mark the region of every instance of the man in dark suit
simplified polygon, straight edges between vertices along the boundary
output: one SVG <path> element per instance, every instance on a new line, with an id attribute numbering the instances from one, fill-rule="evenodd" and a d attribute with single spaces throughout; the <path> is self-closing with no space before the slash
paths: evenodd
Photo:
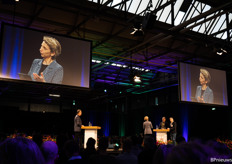
<path id="1" fill-rule="evenodd" d="M 82 115 L 82 111 L 83 110 L 79 109 L 78 108 L 77 113 L 74 119 L 74 130 L 75 136 L 74 140 L 79 143 L 79 146 L 82 147 L 82 137 L 81 128 L 83 125 L 82 126 L 82 121 L 80 117 Z"/>

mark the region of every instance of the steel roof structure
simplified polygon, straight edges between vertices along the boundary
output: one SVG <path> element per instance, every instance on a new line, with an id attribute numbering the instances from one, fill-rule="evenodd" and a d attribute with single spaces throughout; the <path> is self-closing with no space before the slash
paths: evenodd
<path id="1" fill-rule="evenodd" d="M 212 2 L 209 0 L 88 0 L 21 0 L 17 1 L 11 0 L 2 0 L 0 3 L 0 20 L 7 23 L 14 24 L 29 28 L 36 29 L 78 38 L 91 40 L 93 42 L 92 51 L 91 86 L 92 90 L 99 91 L 106 89 L 112 90 L 116 92 L 125 92 L 135 94 L 141 94 L 165 87 L 169 87 L 177 85 L 178 62 L 187 62 L 225 70 L 230 74 L 232 69 L 232 53 L 231 49 L 232 25 L 232 1 L 228 0 L 221 1 L 215 0 Z M 17 86 L 13 87 L 2 81 L 1 90 L 3 94 L 11 89 L 16 90 Z M 68 89 L 69 95 L 76 97 L 83 95 L 82 91 L 78 91 L 75 89 Z M 131 80 L 134 75 L 138 75 L 142 77 L 142 83 L 135 83 Z M 34 95 L 47 94 L 49 88 L 45 87 L 44 93 L 40 93 L 41 89 L 35 89 Z M 50 90 L 57 89 L 63 90 L 61 86 L 50 86 Z M 68 98 L 67 90 L 59 91 Z M 95 95 L 90 92 L 85 98 L 91 95 Z"/>

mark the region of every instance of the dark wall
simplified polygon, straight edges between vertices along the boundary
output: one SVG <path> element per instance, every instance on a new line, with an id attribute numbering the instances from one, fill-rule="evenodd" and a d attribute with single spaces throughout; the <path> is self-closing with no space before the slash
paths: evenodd
<path id="1" fill-rule="evenodd" d="M 82 120 L 84 125 L 88 125 L 88 123 L 91 119 L 93 125 L 96 125 L 104 127 L 106 116 L 108 117 L 109 127 L 109 135 L 123 136 L 124 135 L 128 136 L 143 133 L 142 125 L 144 116 L 148 115 L 153 124 L 154 128 L 160 123 L 162 117 L 165 116 L 169 122 L 169 117 L 174 117 L 174 119 L 177 123 L 178 134 L 182 135 L 187 130 L 189 139 L 196 137 L 206 139 L 220 137 L 232 138 L 232 123 L 231 119 L 232 113 L 231 106 L 226 107 L 202 105 L 182 103 L 178 103 L 178 87 L 172 87 L 156 91 L 137 95 L 128 94 L 119 96 L 118 98 L 107 98 L 107 100 L 101 100 L 80 106 L 83 112 Z M 73 120 L 76 113 L 76 108 L 80 107 L 76 106 L 68 108 L 61 105 L 61 113 L 37 112 L 21 111 L 16 107 L 10 107 L 10 100 L 9 102 L 9 106 L 0 106 L 0 131 L 4 131 L 8 133 L 12 133 L 16 131 L 20 131 L 30 133 L 34 131 L 39 131 L 43 133 L 55 134 L 66 131 L 73 134 Z M 104 135 L 103 130 L 99 130 L 99 135 Z M 231 101 L 231 94 L 229 91 L 229 105 Z M 231 91 L 230 86 L 228 85 L 228 90 Z M 227 82 L 230 83 L 230 77 Z M 212 110 L 212 108 L 216 108 L 216 110 Z"/>

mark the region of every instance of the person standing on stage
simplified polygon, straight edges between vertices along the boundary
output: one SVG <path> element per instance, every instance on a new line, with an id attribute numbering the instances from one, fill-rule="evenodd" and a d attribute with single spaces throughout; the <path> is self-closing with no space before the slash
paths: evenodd
<path id="1" fill-rule="evenodd" d="M 159 129 L 167 129 L 168 127 L 168 125 L 166 121 L 166 117 L 162 117 L 162 121 L 159 126 Z"/>
<path id="2" fill-rule="evenodd" d="M 82 111 L 83 110 L 79 109 L 78 108 L 77 113 L 74 119 L 74 130 L 75 136 L 74 140 L 79 143 L 80 148 L 82 145 L 82 137 L 81 128 L 83 125 L 82 126 L 82 121 L 80 117 L 82 115 Z"/>
<path id="3" fill-rule="evenodd" d="M 151 121 L 149 121 L 149 117 L 147 116 L 145 116 L 144 119 L 143 127 L 144 131 L 144 136 L 151 136 L 152 135 L 152 131 L 153 127 Z"/>
<path id="4" fill-rule="evenodd" d="M 169 127 L 170 131 L 170 139 L 172 140 L 174 145 L 176 145 L 176 139 L 177 129 L 176 128 L 177 126 L 176 121 L 175 123 L 173 117 L 170 117 L 170 129 Z"/>

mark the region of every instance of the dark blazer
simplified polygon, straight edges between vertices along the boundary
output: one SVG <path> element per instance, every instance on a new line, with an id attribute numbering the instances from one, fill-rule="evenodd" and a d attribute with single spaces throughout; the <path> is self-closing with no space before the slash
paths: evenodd
<path id="1" fill-rule="evenodd" d="M 51 64 L 47 66 L 47 67 L 43 72 L 44 78 L 46 82 L 50 83 L 54 83 L 61 84 L 63 80 L 63 67 L 54 60 Z M 40 70 L 42 65 L 43 59 L 35 59 L 33 62 L 29 72 L 28 71 L 28 75 L 30 75 L 33 81 L 35 81 L 33 77 L 33 73 L 35 73 L 39 74 Z"/>
<path id="2" fill-rule="evenodd" d="M 164 124 L 164 127 L 163 128 L 166 129 L 168 128 L 168 125 L 166 121 Z M 160 122 L 159 127 L 159 129 L 162 129 L 162 127 L 163 122 Z"/>
<path id="3" fill-rule="evenodd" d="M 212 89 L 208 88 L 210 87 L 208 85 L 203 95 L 203 100 L 204 98 L 205 103 L 213 103 L 214 99 L 214 97 Z M 197 86 L 196 93 L 195 97 L 198 102 L 200 102 L 198 99 L 198 97 L 201 97 L 201 94 L 202 86 Z"/>
<path id="4" fill-rule="evenodd" d="M 144 135 L 148 134 L 152 134 L 152 131 L 153 127 L 151 122 L 150 121 L 146 121 L 143 123 Z"/>
<path id="5" fill-rule="evenodd" d="M 171 122 L 169 127 L 170 129 L 170 133 L 176 133 L 177 131 L 177 126 L 176 122 L 173 122 L 171 127 Z"/>
<path id="6" fill-rule="evenodd" d="M 76 115 L 74 119 L 74 132 L 81 132 L 82 121 L 80 117 L 81 116 Z"/>

